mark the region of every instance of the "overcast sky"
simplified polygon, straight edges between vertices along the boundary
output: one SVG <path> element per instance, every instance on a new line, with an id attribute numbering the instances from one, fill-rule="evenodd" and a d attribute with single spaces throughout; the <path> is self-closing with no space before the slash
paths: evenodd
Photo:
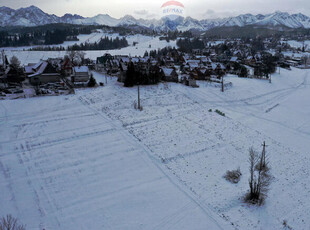
<path id="1" fill-rule="evenodd" d="M 158 18 L 160 14 L 160 6 L 167 1 L 157 0 L 0 0 L 0 5 L 10 7 L 15 9 L 32 5 L 38 6 L 40 8 L 45 12 L 61 16 L 66 13 L 78 14 L 85 17 L 90 17 L 99 14 L 108 14 L 114 17 L 119 18 L 127 14 L 132 15 L 137 18 Z M 215 0 L 183 0 L 182 3 L 184 4 L 186 12 L 186 16 L 190 16 L 197 19 L 235 16 L 241 14 L 247 13 L 258 14 L 272 13 L 278 10 L 293 13 L 302 13 L 310 17 L 310 0 Z"/>

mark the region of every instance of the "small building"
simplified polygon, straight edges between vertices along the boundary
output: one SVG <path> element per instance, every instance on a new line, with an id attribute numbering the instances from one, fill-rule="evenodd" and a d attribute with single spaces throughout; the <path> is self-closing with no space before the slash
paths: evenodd
<path id="1" fill-rule="evenodd" d="M 38 68 L 37 65 L 32 69 L 36 70 L 35 73 L 28 76 L 29 80 L 30 83 L 33 84 L 38 85 L 36 84 L 41 84 L 53 82 L 60 82 L 60 75 L 57 71 L 55 67 L 50 63 L 46 61 L 43 61 L 39 63 Z"/>
<path id="2" fill-rule="evenodd" d="M 178 82 L 178 74 L 177 74 L 175 69 L 171 68 L 162 67 L 160 71 L 161 75 L 163 80 L 170 82 Z"/>
<path id="3" fill-rule="evenodd" d="M 70 76 L 72 73 L 72 68 L 73 66 L 71 60 L 68 58 L 66 58 L 61 64 L 61 70 L 63 75 L 66 76 Z"/>
<path id="4" fill-rule="evenodd" d="M 88 82 L 90 78 L 90 72 L 88 67 L 86 66 L 75 66 L 77 67 L 73 67 L 73 74 L 71 78 L 71 81 L 74 82 Z"/>

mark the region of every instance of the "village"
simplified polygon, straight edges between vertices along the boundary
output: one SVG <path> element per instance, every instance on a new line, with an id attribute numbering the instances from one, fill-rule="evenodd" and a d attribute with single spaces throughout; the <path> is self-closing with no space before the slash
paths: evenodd
<path id="1" fill-rule="evenodd" d="M 270 38 L 258 39 L 247 42 L 241 39 L 235 39 L 212 42 L 207 42 L 200 39 L 196 41 L 203 43 L 204 48 L 196 49 L 194 39 L 188 41 L 194 49 L 182 49 L 182 43 L 178 49 L 170 47 L 156 50 L 146 51 L 143 56 L 117 55 L 112 55 L 107 52 L 93 60 L 85 57 L 85 52 L 79 51 L 68 51 L 64 57 L 48 58 L 37 63 L 28 63 L 22 66 L 16 56 L 12 57 L 9 61 L 4 51 L 2 51 L 0 66 L 0 99 L 9 99 L 31 97 L 39 95 L 57 95 L 74 93 L 74 89 L 82 87 L 104 86 L 104 82 L 96 82 L 92 75 L 92 71 L 103 73 L 115 77 L 126 86 L 156 84 L 161 81 L 181 83 L 191 87 L 199 87 L 196 81 L 200 80 L 211 82 L 223 90 L 232 84 L 224 80 L 227 74 L 232 74 L 244 78 L 253 78 L 272 81 L 271 74 L 283 68 L 288 69 L 292 66 L 299 68 L 309 68 L 310 60 L 309 55 L 306 51 L 307 45 L 301 48 L 291 47 L 287 42 Z M 129 80 L 128 71 L 129 65 L 134 68 L 133 78 Z"/>
<path id="2" fill-rule="evenodd" d="M 229 1 L 224 3 L 200 1 L 183 3 L 176 1 L 168 1 L 162 4 L 156 1 L 75 1 L 30 1 L 8 1 L 0 9 L 0 137 L 0 230 L 100 229 L 123 230 L 127 229 L 166 230 L 211 230 L 310 229 L 310 180 L 310 141 L 310 17 L 306 2 L 247 2 L 243 4 Z"/>

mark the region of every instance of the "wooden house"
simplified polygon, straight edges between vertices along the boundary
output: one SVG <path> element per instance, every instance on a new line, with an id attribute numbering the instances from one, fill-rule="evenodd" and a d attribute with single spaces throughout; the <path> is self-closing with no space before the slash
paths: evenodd
<path id="1" fill-rule="evenodd" d="M 77 67 L 73 67 L 73 74 L 71 78 L 71 81 L 74 82 L 88 82 L 90 78 L 90 72 L 88 67 L 86 66 L 75 66 Z"/>
<path id="2" fill-rule="evenodd" d="M 175 69 L 172 68 L 162 67 L 160 71 L 161 76 L 164 81 L 173 82 L 178 82 L 178 74 L 177 74 Z"/>
<path id="3" fill-rule="evenodd" d="M 35 67 L 37 68 L 33 68 L 35 71 L 35 73 L 28 76 L 29 82 L 36 85 L 38 84 L 42 84 L 52 82 L 60 82 L 60 74 L 57 72 L 56 67 L 55 67 L 50 63 L 46 61 L 41 61 L 38 66 L 36 65 Z"/>

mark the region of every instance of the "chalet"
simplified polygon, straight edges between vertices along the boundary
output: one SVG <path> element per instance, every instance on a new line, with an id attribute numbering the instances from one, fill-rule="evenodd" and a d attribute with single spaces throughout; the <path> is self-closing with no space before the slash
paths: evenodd
<path id="1" fill-rule="evenodd" d="M 219 76 L 225 74 L 225 70 L 226 70 L 225 66 L 222 65 L 224 64 L 218 63 L 212 63 L 212 65 L 213 73 Z"/>
<path id="2" fill-rule="evenodd" d="M 178 82 L 178 74 L 177 74 L 175 69 L 171 68 L 162 67 L 160 71 L 160 73 L 162 77 L 163 80 L 170 82 Z"/>
<path id="3" fill-rule="evenodd" d="M 188 86 L 190 86 L 195 88 L 199 87 L 197 84 L 195 79 L 194 79 L 189 75 L 185 74 L 184 76 L 183 74 L 180 80 L 180 82 Z"/>
<path id="4" fill-rule="evenodd" d="M 120 82 L 125 82 L 127 69 L 128 69 L 127 64 L 123 63 L 125 62 L 120 62 L 120 67 L 118 68 L 120 68 L 118 80 Z"/>
<path id="5" fill-rule="evenodd" d="M 77 67 L 73 67 L 73 76 L 71 77 L 71 81 L 74 82 L 88 82 L 90 78 L 90 72 L 88 67 L 86 66 L 75 66 Z"/>
<path id="6" fill-rule="evenodd" d="M 64 76 L 69 76 L 73 73 L 72 72 L 73 65 L 70 59 L 68 58 L 66 58 L 61 64 L 61 72 L 62 72 Z"/>
<path id="7" fill-rule="evenodd" d="M 110 54 L 106 54 L 100 57 L 97 57 L 96 64 L 96 70 L 102 72 L 105 68 L 108 61 L 113 59 L 113 58 Z"/>
<path id="8" fill-rule="evenodd" d="M 32 74 L 28 76 L 28 78 L 31 84 L 40 84 L 52 82 L 59 82 L 60 80 L 60 75 L 57 71 L 55 67 L 50 63 L 46 61 L 41 61 L 43 62 L 38 63 L 38 65 L 34 66 L 35 73 Z"/>
<path id="9" fill-rule="evenodd" d="M 211 70 L 205 67 L 201 68 L 198 68 L 197 71 L 197 80 L 209 80 L 211 76 L 212 72 Z"/>
<path id="10" fill-rule="evenodd" d="M 256 60 L 255 56 L 248 56 L 245 61 L 246 64 L 251 66 L 256 65 Z"/>

